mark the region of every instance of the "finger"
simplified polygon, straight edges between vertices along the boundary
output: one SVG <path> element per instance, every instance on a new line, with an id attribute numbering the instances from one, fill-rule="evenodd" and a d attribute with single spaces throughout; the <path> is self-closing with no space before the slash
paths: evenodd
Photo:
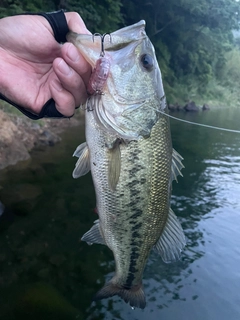
<path id="1" fill-rule="evenodd" d="M 92 70 L 91 66 L 89 64 L 81 54 L 77 48 L 71 43 L 65 43 L 62 47 L 61 49 L 62 57 L 71 68 L 73 69 L 80 75 L 84 82 L 87 87 Z"/>
<path id="2" fill-rule="evenodd" d="M 63 87 L 58 79 L 54 79 L 50 84 L 50 89 L 53 100 L 54 98 L 56 108 L 60 113 L 67 117 L 70 117 L 74 115 L 75 109 L 75 100 L 72 94 L 65 89 Z"/>
<path id="3" fill-rule="evenodd" d="M 85 24 L 84 22 L 78 13 L 74 12 L 67 12 L 69 13 L 65 13 L 65 14 L 69 29 L 77 33 L 87 34 L 91 34 L 91 32 L 87 29 Z"/>
<path id="4" fill-rule="evenodd" d="M 75 101 L 75 107 L 77 107 L 81 104 L 85 103 L 87 96 L 86 87 L 81 77 L 77 72 L 67 65 L 65 61 L 64 60 L 60 58 L 56 58 L 53 63 L 53 68 L 57 76 L 61 83 L 62 87 L 70 93 L 71 93 Z"/>

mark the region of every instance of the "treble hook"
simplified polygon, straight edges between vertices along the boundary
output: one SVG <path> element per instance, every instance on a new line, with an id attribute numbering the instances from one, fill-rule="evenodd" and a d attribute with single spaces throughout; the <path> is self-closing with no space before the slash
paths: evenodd
<path id="1" fill-rule="evenodd" d="M 92 36 L 93 40 L 94 43 L 94 37 L 96 36 L 100 36 L 101 38 L 101 49 L 100 56 L 103 57 L 104 57 L 105 53 L 104 46 L 104 39 L 106 35 L 109 35 L 110 41 L 111 42 L 112 42 L 112 38 L 110 33 L 106 33 L 102 35 L 103 34 L 98 33 L 94 33 Z"/>
<path id="2" fill-rule="evenodd" d="M 107 35 L 109 36 L 110 40 L 111 43 L 112 41 L 112 37 L 110 33 L 106 33 L 102 35 L 102 43 L 101 50 L 102 50 L 100 55 L 103 56 L 105 55 L 104 48 L 104 40 Z"/>

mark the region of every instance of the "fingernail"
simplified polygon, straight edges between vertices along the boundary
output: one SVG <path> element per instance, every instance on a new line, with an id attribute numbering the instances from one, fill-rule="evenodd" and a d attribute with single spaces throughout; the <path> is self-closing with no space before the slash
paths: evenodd
<path id="1" fill-rule="evenodd" d="M 66 64 L 64 60 L 63 61 L 62 59 L 58 65 L 59 70 L 65 75 L 69 75 L 71 72 L 71 71 L 70 67 Z"/>
<path id="2" fill-rule="evenodd" d="M 79 55 L 77 49 L 72 45 L 70 46 L 69 47 L 67 52 L 67 56 L 74 62 L 77 62 L 79 59 Z"/>
<path id="3" fill-rule="evenodd" d="M 52 83 L 53 87 L 58 91 L 59 91 L 59 92 L 63 90 L 63 88 L 61 84 L 58 80 L 53 80 Z"/>

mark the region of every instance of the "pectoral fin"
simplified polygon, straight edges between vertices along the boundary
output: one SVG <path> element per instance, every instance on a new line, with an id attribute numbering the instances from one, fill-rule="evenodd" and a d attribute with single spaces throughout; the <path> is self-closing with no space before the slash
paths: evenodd
<path id="1" fill-rule="evenodd" d="M 78 178 L 86 174 L 90 171 L 90 165 L 89 150 L 86 142 L 85 142 L 78 146 L 73 155 L 74 156 L 79 157 L 79 158 L 75 166 L 75 168 L 72 175 L 73 175 L 73 178 Z"/>
<path id="2" fill-rule="evenodd" d="M 90 230 L 84 234 L 81 240 L 87 242 L 87 244 L 92 245 L 93 243 L 102 244 L 106 244 L 101 233 L 100 227 L 99 220 L 96 220 L 94 223 L 94 224 Z"/>
<path id="3" fill-rule="evenodd" d="M 163 261 L 167 263 L 177 261 L 180 257 L 181 252 L 186 244 L 185 236 L 184 235 L 181 225 L 178 220 L 171 208 L 170 207 L 169 212 L 168 219 L 162 234 L 160 238 L 153 248 L 158 254 L 162 257 Z"/>
<path id="4" fill-rule="evenodd" d="M 117 184 L 119 180 L 120 173 L 121 167 L 121 158 L 120 145 L 120 141 L 121 140 L 117 139 L 112 148 L 108 150 L 109 157 L 108 176 L 108 181 L 110 189 L 114 191 L 116 188 Z"/>
<path id="5" fill-rule="evenodd" d="M 173 148 L 172 157 L 172 168 L 171 166 L 172 174 L 172 181 L 174 180 L 178 181 L 177 178 L 178 175 L 183 176 L 181 172 L 181 169 L 185 167 L 184 166 L 181 161 L 182 160 L 183 160 L 182 156 L 174 149 Z"/>

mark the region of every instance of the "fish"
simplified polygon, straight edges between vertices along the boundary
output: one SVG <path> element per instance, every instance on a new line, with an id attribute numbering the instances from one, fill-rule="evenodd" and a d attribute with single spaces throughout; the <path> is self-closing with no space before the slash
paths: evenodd
<path id="1" fill-rule="evenodd" d="M 110 37 L 104 41 L 104 57 L 109 60 L 110 67 L 101 89 L 101 94 L 95 93 L 90 95 L 86 104 L 85 117 L 85 128 L 86 142 L 78 146 L 73 156 L 79 157 L 73 172 L 73 177 L 78 178 L 91 171 L 96 195 L 96 208 L 99 218 L 88 232 L 83 235 L 82 240 L 91 245 L 95 243 L 107 245 L 113 253 L 116 267 L 115 274 L 111 280 L 93 296 L 95 301 L 117 295 L 132 307 L 144 309 L 146 305 L 146 300 L 142 283 L 143 274 L 147 260 L 152 250 L 158 253 L 166 263 L 178 260 L 186 242 L 182 227 L 170 206 L 172 183 L 181 173 L 183 158 L 173 149 L 166 100 L 160 71 L 153 46 L 145 31 L 145 21 L 141 20 L 137 23 L 112 32 Z M 83 35 L 70 32 L 67 36 L 68 41 L 73 43 L 84 57 L 94 69 L 99 57 L 101 39 L 93 39 L 91 35 Z"/>

